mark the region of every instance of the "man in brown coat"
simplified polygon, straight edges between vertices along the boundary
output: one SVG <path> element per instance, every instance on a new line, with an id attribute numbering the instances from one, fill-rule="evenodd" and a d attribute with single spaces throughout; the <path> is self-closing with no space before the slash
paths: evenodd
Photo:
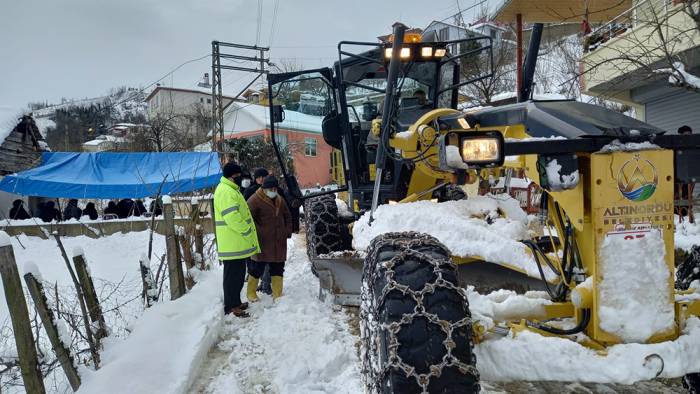
<path id="1" fill-rule="evenodd" d="M 258 299 L 256 292 L 260 278 L 263 274 L 266 266 L 269 266 L 273 299 L 281 297 L 283 286 L 282 281 L 287 250 L 287 239 L 292 235 L 292 220 L 291 215 L 283 198 L 278 193 L 278 180 L 272 175 L 265 177 L 261 186 L 247 201 L 256 227 L 261 252 L 253 256 L 248 265 L 248 273 L 247 296 L 249 301 L 254 301 Z"/>

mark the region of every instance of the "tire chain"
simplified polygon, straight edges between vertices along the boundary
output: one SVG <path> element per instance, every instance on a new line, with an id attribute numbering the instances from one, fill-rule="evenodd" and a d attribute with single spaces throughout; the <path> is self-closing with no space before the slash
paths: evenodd
<path id="1" fill-rule="evenodd" d="M 307 247 L 307 254 L 310 259 L 317 257 L 319 255 L 335 251 L 342 249 L 340 237 L 340 224 L 338 220 L 337 206 L 335 204 L 335 198 L 330 195 L 313 198 L 306 201 L 304 208 L 306 229 Z M 319 223 L 324 224 L 326 231 L 322 234 L 318 234 L 315 227 Z M 332 212 L 334 206 L 336 211 Z"/>
<path id="2" fill-rule="evenodd" d="M 682 263 L 678 267 L 676 274 L 675 288 L 683 290 L 687 290 L 692 281 L 700 279 L 700 246 L 693 246 L 690 253 Z"/>
<path id="3" fill-rule="evenodd" d="M 428 389 L 431 377 L 440 377 L 444 368 L 455 367 L 465 374 L 472 374 L 475 383 L 479 378 L 479 373 L 476 367 L 476 357 L 472 351 L 469 363 L 464 363 L 451 354 L 456 345 L 452 337 L 453 332 L 459 328 L 466 327 L 468 334 L 472 331 L 466 291 L 457 285 L 443 278 L 441 268 L 448 266 L 456 271 L 456 266 L 449 258 L 441 259 L 413 249 L 420 246 L 431 246 L 441 249 L 448 256 L 447 248 L 431 235 L 413 232 L 403 233 L 386 233 L 374 239 L 370 245 L 364 267 L 361 295 L 360 326 L 361 336 L 362 380 L 368 393 L 382 393 L 382 382 L 392 369 L 403 372 L 406 377 L 413 377 L 423 393 L 429 393 Z M 414 367 L 404 362 L 398 354 L 399 343 L 398 334 L 403 326 L 410 324 L 415 318 L 423 318 L 440 327 L 447 337 L 443 343 L 446 351 L 441 363 L 429 367 L 429 373 L 419 374 Z M 459 294 L 467 306 L 467 314 L 465 318 L 453 323 L 439 318 L 436 314 L 427 312 L 423 306 L 423 297 L 434 292 L 438 288 L 445 288 Z M 421 290 L 415 291 L 395 280 L 393 268 L 409 256 L 431 264 L 437 278 L 431 283 L 426 283 Z M 376 319 L 378 305 L 382 304 L 387 295 L 395 289 L 406 296 L 412 297 L 416 305 L 412 314 L 404 314 L 400 321 L 388 323 L 379 323 Z M 375 269 L 380 262 L 375 260 L 383 247 L 391 246 L 399 250 L 392 258 L 382 264 L 387 281 L 377 301 L 370 285 L 376 280 L 376 275 L 381 274 L 381 270 Z M 378 340 L 371 336 L 380 330 L 385 330 L 390 335 L 386 346 L 388 354 L 386 365 L 381 365 Z M 470 335 L 469 346 L 473 350 L 473 343 Z M 477 383 L 476 392 L 480 391 Z"/>

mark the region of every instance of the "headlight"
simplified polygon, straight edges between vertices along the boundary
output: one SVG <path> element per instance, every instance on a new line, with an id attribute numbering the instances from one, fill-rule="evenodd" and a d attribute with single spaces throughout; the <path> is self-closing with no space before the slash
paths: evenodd
<path id="1" fill-rule="evenodd" d="M 409 59 L 411 56 L 411 48 L 407 47 L 402 47 L 399 54 L 400 58 L 406 60 L 404 59 Z M 391 59 L 393 51 L 393 48 L 385 48 L 384 53 L 386 60 Z"/>
<path id="2" fill-rule="evenodd" d="M 446 54 L 446 49 L 444 48 L 436 48 L 434 54 L 435 52 L 435 57 L 444 57 Z"/>
<path id="3" fill-rule="evenodd" d="M 431 47 L 422 47 L 421 50 L 421 56 L 427 58 L 432 57 L 433 53 L 433 48 Z"/>
<path id="4" fill-rule="evenodd" d="M 460 153 L 464 162 L 471 166 L 481 167 L 496 166 L 502 165 L 503 161 L 503 135 L 499 132 L 490 131 L 488 132 L 472 132 L 467 135 L 460 136 Z"/>

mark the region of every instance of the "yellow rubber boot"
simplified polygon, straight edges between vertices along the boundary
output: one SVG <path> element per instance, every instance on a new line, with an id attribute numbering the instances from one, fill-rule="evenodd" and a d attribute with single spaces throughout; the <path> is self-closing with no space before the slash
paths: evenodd
<path id="1" fill-rule="evenodd" d="M 274 300 L 278 299 L 282 295 L 283 287 L 283 277 L 281 276 L 271 276 L 271 280 L 272 294 Z"/>
<path id="2" fill-rule="evenodd" d="M 259 280 L 249 275 L 248 277 L 247 286 L 247 298 L 250 303 L 255 302 L 259 300 L 259 299 L 256 292 L 258 286 Z"/>

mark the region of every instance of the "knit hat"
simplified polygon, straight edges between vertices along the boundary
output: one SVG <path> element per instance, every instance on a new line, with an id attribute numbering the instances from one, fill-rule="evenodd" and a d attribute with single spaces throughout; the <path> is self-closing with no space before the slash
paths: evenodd
<path id="1" fill-rule="evenodd" d="M 236 174 L 240 174 L 242 171 L 241 166 L 234 162 L 229 162 L 223 166 L 223 175 L 225 178 L 229 178 Z"/>
<path id="2" fill-rule="evenodd" d="M 279 183 L 276 177 L 272 175 L 269 175 L 264 178 L 262 185 L 262 189 L 269 189 L 278 187 Z"/>
<path id="3" fill-rule="evenodd" d="M 258 168 L 254 170 L 254 174 L 253 178 L 256 179 L 260 177 L 266 177 L 270 174 L 269 173 L 265 168 Z"/>

